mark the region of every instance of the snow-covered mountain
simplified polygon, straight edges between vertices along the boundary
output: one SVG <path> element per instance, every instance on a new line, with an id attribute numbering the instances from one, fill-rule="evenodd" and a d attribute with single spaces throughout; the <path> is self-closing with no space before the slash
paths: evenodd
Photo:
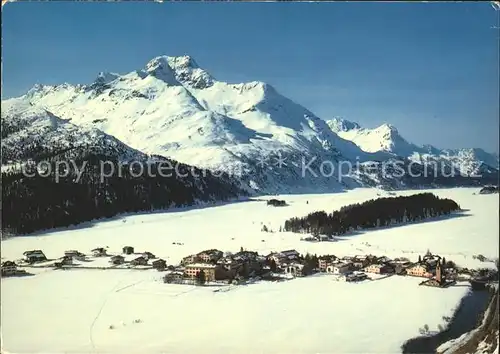
<path id="1" fill-rule="evenodd" d="M 2 106 L 2 118 L 1 122 L 2 134 L 2 167 L 25 162 L 29 160 L 38 160 L 55 157 L 60 154 L 70 155 L 81 154 L 101 154 L 115 158 L 119 161 L 145 161 L 149 158 L 145 154 L 126 145 L 112 136 L 106 134 L 94 127 L 80 127 L 58 117 L 46 110 L 23 101 L 6 101 Z"/>
<path id="2" fill-rule="evenodd" d="M 96 128 L 116 138 L 142 153 L 163 155 L 184 163 L 211 170 L 221 170 L 237 177 L 243 188 L 260 193 L 271 193 L 333 191 L 364 185 L 387 185 L 399 187 L 415 183 L 411 178 L 386 176 L 376 161 L 399 161 L 408 165 L 415 149 L 411 146 L 404 148 L 406 141 L 393 138 L 393 127 L 383 127 L 377 134 L 381 137 L 390 136 L 383 141 L 387 145 L 367 149 L 348 133 L 361 130 L 360 126 L 349 122 L 327 123 L 305 108 L 280 94 L 271 85 L 261 82 L 231 84 L 217 80 L 188 56 L 175 57 L 159 56 L 149 61 L 144 68 L 126 74 L 102 73 L 89 85 L 75 85 L 65 84 L 54 86 L 36 85 L 23 96 L 7 100 L 1 103 L 17 106 L 28 105 L 51 112 L 55 115 L 84 129 Z M 351 167 L 346 167 L 345 162 L 352 162 Z M 406 152 L 395 154 L 395 150 Z"/>
<path id="3" fill-rule="evenodd" d="M 264 82 L 253 82 L 242 84 L 230 84 L 218 81 L 198 66 L 194 60 L 188 56 L 178 57 L 161 56 L 149 61 L 143 69 L 123 75 L 102 72 L 91 85 L 73 85 L 65 84 L 54 86 L 35 85 L 26 95 L 6 101 L 10 104 L 21 101 L 47 110 L 72 123 L 86 128 L 95 127 L 144 153 L 164 155 L 185 163 L 213 170 L 222 170 L 240 177 L 246 187 L 264 192 L 325 189 L 330 191 L 360 185 L 360 178 L 354 175 L 339 182 L 335 176 L 323 176 L 319 170 L 319 162 L 328 161 L 330 166 L 338 167 L 338 161 L 348 160 L 364 162 L 387 158 L 385 153 L 366 153 L 353 143 L 335 135 L 324 121 L 305 108 L 280 95 L 274 88 Z M 303 177 L 308 171 L 305 166 L 313 167 L 313 174 Z"/>
<path id="4" fill-rule="evenodd" d="M 226 175 L 214 176 L 198 169 L 160 156 L 150 156 L 128 146 L 122 142 L 92 126 L 78 126 L 60 118 L 48 110 L 21 100 L 12 100 L 2 105 L 1 131 L 2 167 L 2 232 L 6 228 L 15 234 L 43 229 L 69 225 L 126 212 L 159 209 L 232 199 L 244 194 L 235 180 Z"/>
<path id="5" fill-rule="evenodd" d="M 455 166 L 462 174 L 473 174 L 490 173 L 498 171 L 499 165 L 499 158 L 497 155 L 488 153 L 483 150 L 478 148 L 458 149 L 445 149 L 441 150 L 431 145 L 427 145 L 419 146 L 409 142 L 401 136 L 396 127 L 389 124 L 384 124 L 373 129 L 363 128 L 358 123 L 345 120 L 341 118 L 336 117 L 327 121 L 328 125 L 336 134 L 345 139 L 353 142 L 364 151 L 373 153 L 380 152 L 387 152 L 396 156 L 406 158 L 412 161 L 424 164 L 434 162 L 449 166 Z"/>

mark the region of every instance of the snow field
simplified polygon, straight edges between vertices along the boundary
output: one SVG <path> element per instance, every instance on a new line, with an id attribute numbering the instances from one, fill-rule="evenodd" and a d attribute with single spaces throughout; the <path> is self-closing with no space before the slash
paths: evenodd
<path id="1" fill-rule="evenodd" d="M 466 285 L 441 289 L 418 286 L 422 279 L 395 276 L 384 279 L 353 284 L 335 281 L 333 277 L 324 274 L 275 283 L 260 282 L 244 286 L 227 287 L 217 286 L 198 287 L 162 283 L 160 272 L 153 270 L 66 270 L 38 269 L 33 277 L 2 279 L 2 329 L 3 349 L 15 353 L 201 353 L 328 353 L 399 352 L 404 341 L 419 334 L 419 328 L 427 324 L 431 332 L 444 324 L 442 316 L 450 316 L 468 289 Z M 109 247 L 109 251 L 119 253 L 124 245 L 134 245 L 136 252 L 149 251 L 173 265 L 188 254 L 211 248 L 236 252 L 242 247 L 264 253 L 294 248 L 303 253 L 334 254 L 339 256 L 371 253 L 390 257 L 405 256 L 413 260 L 428 249 L 464 266 L 474 267 L 491 265 L 471 258 L 475 253 L 498 258 L 498 195 L 472 195 L 478 189 L 445 189 L 431 191 L 438 195 L 456 200 L 468 215 L 344 236 L 339 241 L 315 243 L 300 241 L 302 234 L 261 232 L 262 222 L 276 231 L 288 217 L 304 215 L 311 211 L 336 209 L 344 205 L 377 197 L 378 190 L 359 189 L 340 194 L 277 196 L 289 203 L 288 207 L 269 207 L 262 201 L 244 202 L 217 207 L 165 213 L 136 215 L 96 224 L 92 227 L 46 233 L 10 239 L 2 243 L 2 258 L 18 259 L 26 249 L 42 249 L 50 259 L 60 257 L 70 248 L 86 253 L 97 247 Z M 411 194 L 417 191 L 404 191 L 396 194 Z M 218 289 L 232 289 L 228 291 L 213 292 Z"/>

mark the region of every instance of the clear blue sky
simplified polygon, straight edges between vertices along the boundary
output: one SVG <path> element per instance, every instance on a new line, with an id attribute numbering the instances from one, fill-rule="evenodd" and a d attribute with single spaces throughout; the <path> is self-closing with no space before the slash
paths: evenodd
<path id="1" fill-rule="evenodd" d="M 34 84 L 91 83 L 99 71 L 128 72 L 142 68 L 149 59 L 159 55 L 190 55 L 217 79 L 230 82 L 261 80 L 270 83 L 281 92 L 325 119 L 335 116 L 342 116 L 368 127 L 374 127 L 385 122 L 395 125 L 407 139 L 419 144 L 430 143 L 442 148 L 481 147 L 489 151 L 498 151 L 499 108 L 498 31 L 491 27 L 498 25 L 498 15 L 488 3 L 206 3 L 182 2 L 166 3 L 26 2 L 8 4 L 2 9 L 3 25 L 3 97 L 19 96 Z"/>

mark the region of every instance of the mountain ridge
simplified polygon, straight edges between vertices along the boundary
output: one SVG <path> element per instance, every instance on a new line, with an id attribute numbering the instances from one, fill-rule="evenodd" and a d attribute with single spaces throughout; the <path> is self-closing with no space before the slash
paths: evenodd
<path id="1" fill-rule="evenodd" d="M 369 152 L 379 152 L 383 151 L 418 162 L 419 161 L 438 161 L 440 160 L 449 164 L 454 164 L 464 173 L 475 173 L 487 171 L 491 168 L 499 170 L 499 158 L 497 154 L 487 152 L 480 148 L 440 149 L 432 145 L 428 144 L 420 146 L 407 141 L 399 132 L 395 126 L 385 123 L 375 128 L 365 128 L 355 122 L 348 121 L 338 117 L 326 121 L 331 129 L 344 139 L 352 141 L 363 150 Z"/>
<path id="2" fill-rule="evenodd" d="M 272 85 L 257 81 L 235 84 L 219 81 L 206 71 L 190 56 L 158 56 L 147 62 L 144 68 L 124 74 L 102 73 L 89 85 L 74 85 L 66 84 L 51 86 L 36 85 L 24 95 L 1 102 L 23 102 L 47 110 L 77 126 L 97 128 L 143 153 L 167 156 L 175 160 L 204 169 L 221 170 L 236 176 L 246 190 L 261 193 L 282 193 L 297 190 L 310 192 L 342 190 L 348 188 L 389 184 L 396 188 L 407 188 L 412 179 L 385 178 L 380 168 L 370 169 L 375 164 L 385 161 L 399 161 L 407 165 L 414 160 L 426 163 L 438 160 L 451 164 L 453 159 L 467 160 L 470 165 L 460 169 L 468 173 L 478 171 L 473 154 L 450 157 L 451 151 L 446 159 L 429 155 L 425 149 L 409 143 L 401 137 L 394 126 L 387 124 L 380 127 L 377 132 L 379 146 L 368 148 L 348 135 L 365 130 L 358 123 L 338 121 L 336 125 L 323 120 L 306 108 L 281 95 Z M 349 171 L 344 175 L 322 175 L 318 177 L 304 176 L 304 161 L 314 160 L 311 165 L 317 172 L 327 162 L 329 168 L 342 171 L 341 162 L 360 163 L 360 171 Z M 269 161 L 285 158 L 286 163 L 276 166 Z M 398 146 L 406 146 L 404 153 Z M 489 165 L 482 170 L 488 171 Z"/>
<path id="3" fill-rule="evenodd" d="M 161 156 L 148 155 L 127 145 L 94 127 L 79 126 L 62 119 L 43 108 L 20 102 L 10 102 L 2 106 L 1 126 L 2 130 L 2 232 L 16 234 L 76 224 L 104 217 L 109 217 L 126 212 L 149 211 L 236 199 L 248 195 L 237 186 L 237 181 L 224 174 L 215 175 Z"/>

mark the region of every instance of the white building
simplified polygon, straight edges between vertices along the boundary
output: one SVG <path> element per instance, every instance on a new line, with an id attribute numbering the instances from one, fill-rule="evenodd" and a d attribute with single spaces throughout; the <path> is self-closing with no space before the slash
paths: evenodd
<path id="1" fill-rule="evenodd" d="M 17 271 L 17 266 L 14 262 L 10 261 L 6 261 L 1 264 L 1 274 L 4 275 L 12 275 L 16 273 Z"/>
<path id="2" fill-rule="evenodd" d="M 302 270 L 304 266 L 303 264 L 297 263 L 289 263 L 285 268 L 285 273 L 295 275 L 293 276 L 298 276 L 302 275 Z"/>
<path id="3" fill-rule="evenodd" d="M 336 264 L 331 264 L 327 266 L 326 271 L 327 273 L 338 274 L 344 274 L 349 272 L 350 270 L 350 264 L 346 263 L 334 263 Z"/>
<path id="4" fill-rule="evenodd" d="M 30 251 L 27 251 L 23 253 L 25 260 L 26 261 L 30 263 L 38 262 L 42 262 L 47 260 L 46 256 L 44 254 L 41 250 L 34 250 Z"/>
<path id="5" fill-rule="evenodd" d="M 92 250 L 91 251 L 93 256 L 97 257 L 106 256 L 107 254 L 106 249 L 104 248 L 96 248 Z"/>

